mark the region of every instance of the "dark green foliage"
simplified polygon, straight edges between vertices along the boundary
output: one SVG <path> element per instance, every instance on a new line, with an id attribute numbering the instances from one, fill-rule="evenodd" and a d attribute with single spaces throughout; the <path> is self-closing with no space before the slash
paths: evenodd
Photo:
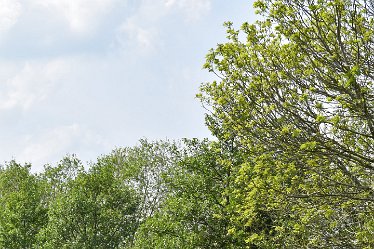
<path id="1" fill-rule="evenodd" d="M 122 180 L 117 177 L 116 170 L 112 165 L 103 163 L 99 161 L 99 163 L 90 168 L 88 172 L 81 172 L 73 179 L 68 182 L 66 187 L 66 191 L 58 194 L 54 200 L 50 202 L 48 214 L 49 218 L 48 224 L 39 235 L 40 241 L 40 248 L 117 248 L 128 243 L 136 228 L 135 217 L 138 205 L 138 199 L 134 191 L 128 186 L 124 185 Z"/>
<path id="2" fill-rule="evenodd" d="M 42 201 L 43 195 L 40 179 L 34 175 L 30 173 L 30 165 L 25 165 L 23 166 L 11 160 L 5 167 L 0 169 L 0 248 L 12 249 L 25 248 L 33 248 L 37 241 L 36 236 L 41 228 L 47 223 L 47 210 Z"/>
<path id="3" fill-rule="evenodd" d="M 166 201 L 161 205 L 161 209 L 141 226 L 137 234 L 135 248 L 237 248 L 238 245 L 233 237 L 228 234 L 229 222 L 230 202 L 227 190 L 230 188 L 231 162 L 226 160 L 224 152 L 217 143 L 211 143 L 207 141 L 201 142 L 194 140 L 185 140 L 184 147 L 179 154 L 183 155 L 177 165 L 170 169 L 165 176 L 164 180 L 168 190 L 168 195 Z"/>

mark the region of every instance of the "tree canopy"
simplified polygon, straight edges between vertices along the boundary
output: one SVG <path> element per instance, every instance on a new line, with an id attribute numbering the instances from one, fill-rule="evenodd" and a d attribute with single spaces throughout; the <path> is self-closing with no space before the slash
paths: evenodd
<path id="1" fill-rule="evenodd" d="M 256 1 L 255 6 L 263 18 L 254 24 L 244 23 L 240 30 L 234 30 L 232 23 L 227 23 L 228 42 L 219 45 L 208 54 L 205 67 L 220 78 L 217 82 L 203 84 L 199 97 L 211 111 L 207 118 L 207 123 L 212 132 L 221 140 L 233 140 L 236 147 L 248 154 L 248 160 L 241 166 L 236 180 L 243 185 L 236 191 L 239 201 L 238 224 L 246 224 L 232 229 L 239 229 L 249 244 L 269 248 L 277 247 L 294 248 L 370 248 L 373 244 L 373 215 L 374 187 L 373 183 L 374 157 L 373 149 L 374 141 L 373 117 L 374 113 L 373 70 L 373 6 L 371 2 L 361 1 L 270 1 Z M 253 221 L 265 214 L 269 221 L 268 227 L 254 233 Z"/>
<path id="2" fill-rule="evenodd" d="M 364 0 L 279 0 L 257 0 L 254 5 L 260 17 L 254 24 L 244 23 L 238 30 L 232 22 L 226 22 L 227 42 L 218 45 L 208 53 L 204 67 L 218 77 L 215 81 L 203 83 L 198 97 L 207 110 L 206 124 L 215 137 L 214 141 L 193 139 L 150 142 L 144 139 L 136 146 L 116 149 L 85 166 L 76 156 L 67 156 L 56 166 L 46 165 L 43 172 L 35 174 L 30 171 L 31 165 L 21 165 L 12 160 L 0 168 L 0 248 L 116 248 L 129 249 L 152 248 L 246 248 L 250 249 L 293 248 L 374 248 L 374 12 L 374 2 Z"/>

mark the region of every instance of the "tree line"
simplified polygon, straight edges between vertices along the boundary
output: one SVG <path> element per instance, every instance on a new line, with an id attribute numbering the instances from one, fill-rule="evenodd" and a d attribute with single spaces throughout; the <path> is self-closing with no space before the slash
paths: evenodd
<path id="1" fill-rule="evenodd" d="M 0 248 L 229 248 L 374 248 L 374 17 L 373 1 L 359 0 L 259 0 L 253 4 L 261 18 L 253 24 L 245 23 L 237 30 L 231 22 L 226 22 L 227 42 L 218 45 L 207 54 L 205 68 L 217 76 L 217 81 L 202 83 L 198 97 L 206 109 L 206 124 L 216 139 L 212 141 L 193 139 L 151 142 L 141 139 L 139 146 L 117 149 L 85 167 L 75 156 L 67 156 L 56 166 L 46 165 L 43 172 L 36 174 L 30 172 L 31 165 L 21 165 L 14 161 L 9 162 L 0 169 Z"/>

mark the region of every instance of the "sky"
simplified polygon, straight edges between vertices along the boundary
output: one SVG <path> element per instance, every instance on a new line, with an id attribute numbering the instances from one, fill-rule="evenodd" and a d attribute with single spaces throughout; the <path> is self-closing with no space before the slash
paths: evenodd
<path id="1" fill-rule="evenodd" d="M 74 154 L 84 162 L 94 161 L 98 156 L 109 153 L 115 148 L 136 145 L 142 137 L 150 140 L 212 137 L 204 123 L 204 109 L 195 97 L 201 83 L 215 79 L 213 75 L 202 69 L 206 53 L 218 43 L 225 42 L 225 30 L 222 24 L 226 21 L 233 21 L 236 28 L 246 21 L 253 22 L 255 18 L 251 0 L 39 0 L 0 0 L 0 165 L 14 159 L 21 163 L 31 163 L 33 171 L 41 171 L 45 164 L 55 164 L 67 154 Z"/>

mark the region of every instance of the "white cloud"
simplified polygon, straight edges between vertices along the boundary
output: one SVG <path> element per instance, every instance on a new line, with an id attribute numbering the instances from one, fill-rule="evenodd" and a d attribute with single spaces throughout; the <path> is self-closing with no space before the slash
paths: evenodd
<path id="1" fill-rule="evenodd" d="M 122 49 L 135 49 L 139 52 L 144 54 L 154 50 L 163 43 L 162 38 L 160 34 L 167 18 L 174 13 L 180 13 L 183 21 L 196 21 L 209 12 L 211 7 L 211 0 L 144 0 L 140 1 L 137 9 L 133 15 L 129 17 L 118 27 L 117 40 Z"/>
<path id="2" fill-rule="evenodd" d="M 185 14 L 187 18 L 189 21 L 193 21 L 197 20 L 202 17 L 201 16 L 210 11 L 211 7 L 211 0 L 164 0 L 164 3 L 166 7 L 170 9 L 172 8 L 176 8 L 182 10 Z"/>
<path id="3" fill-rule="evenodd" d="M 16 75 L 8 79 L 4 85 L 0 86 L 1 91 L 0 94 L 0 110 L 5 110 L 17 107 L 24 109 L 28 109 L 34 104 L 43 100 L 48 97 L 48 95 L 61 77 L 66 74 L 69 67 L 68 63 L 62 60 L 56 60 L 45 63 L 38 63 L 36 62 L 32 63 L 28 62 L 23 67 Z"/>
<path id="4" fill-rule="evenodd" d="M 42 166 L 47 163 L 55 163 L 56 157 L 59 160 L 68 153 L 77 153 L 78 147 L 82 147 L 88 151 L 93 145 L 105 145 L 101 138 L 86 128 L 78 124 L 70 124 L 72 125 L 58 126 L 50 129 L 41 134 L 26 136 L 23 142 L 24 147 L 16 158 L 18 161 L 25 162 L 31 162 L 35 171 L 40 171 Z"/>
<path id="5" fill-rule="evenodd" d="M 127 45 L 134 46 L 142 53 L 146 53 L 152 51 L 156 47 L 157 39 L 157 32 L 154 28 L 150 27 L 146 28 L 142 27 L 134 21 L 134 20 L 130 19 L 120 26 L 117 38 L 118 42 L 120 43 L 122 47 L 126 47 Z"/>
<path id="6" fill-rule="evenodd" d="M 166 9 L 160 0 L 143 0 L 138 2 L 137 8 L 133 15 L 126 18 L 119 27 L 117 31 L 117 41 L 120 45 L 121 49 L 127 52 L 127 50 L 134 50 L 138 53 L 143 54 L 147 54 L 155 50 L 155 49 L 159 44 L 159 22 L 166 13 Z"/>
<path id="7" fill-rule="evenodd" d="M 22 6 L 21 5 L 19 1 L 15 0 L 0 0 L 0 33 L 2 33 L 8 31 L 17 21 L 21 13 Z"/>
<path id="8" fill-rule="evenodd" d="M 66 147 L 68 147 L 71 142 L 73 137 L 77 136 L 80 127 L 76 124 L 66 126 L 61 126 L 48 131 L 37 138 L 33 136 L 28 136 L 25 140 L 26 147 L 22 151 L 17 159 L 23 161 L 23 160 L 35 163 L 38 163 L 46 159 L 50 158 L 51 155 L 58 153 Z"/>
<path id="9" fill-rule="evenodd" d="M 116 5 L 114 4 L 120 0 L 34 0 L 33 4 L 34 3 L 60 15 L 67 21 L 70 28 L 73 32 L 83 34 L 87 33 L 92 32 L 103 16 L 108 13 Z"/>

